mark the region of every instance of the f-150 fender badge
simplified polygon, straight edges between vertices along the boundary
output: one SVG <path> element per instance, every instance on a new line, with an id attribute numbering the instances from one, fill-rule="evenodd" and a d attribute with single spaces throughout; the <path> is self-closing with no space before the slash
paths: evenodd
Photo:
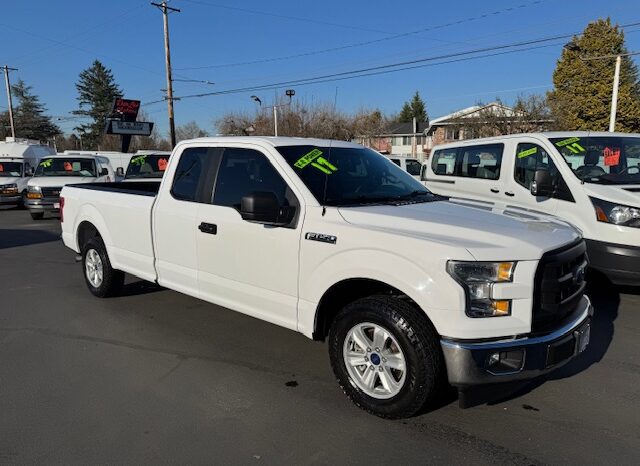
<path id="1" fill-rule="evenodd" d="M 309 240 L 322 242 L 331 244 L 335 244 L 337 240 L 337 237 L 332 235 L 317 233 L 309 232 L 305 234 L 305 239 Z"/>

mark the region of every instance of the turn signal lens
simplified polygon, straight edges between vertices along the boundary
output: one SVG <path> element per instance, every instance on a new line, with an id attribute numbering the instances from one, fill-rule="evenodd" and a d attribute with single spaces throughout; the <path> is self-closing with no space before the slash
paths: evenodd
<path id="1" fill-rule="evenodd" d="M 40 199 L 42 198 L 42 194 L 40 193 L 29 192 L 28 194 L 27 192 L 27 198 L 30 199 Z"/>
<path id="2" fill-rule="evenodd" d="M 496 300 L 498 301 L 493 301 L 494 312 L 494 316 L 501 316 L 510 315 L 510 301 L 508 300 Z"/>
<path id="3" fill-rule="evenodd" d="M 597 220 L 603 222 L 609 223 L 609 220 L 606 214 L 600 206 L 596 206 L 595 208 L 596 212 Z"/>

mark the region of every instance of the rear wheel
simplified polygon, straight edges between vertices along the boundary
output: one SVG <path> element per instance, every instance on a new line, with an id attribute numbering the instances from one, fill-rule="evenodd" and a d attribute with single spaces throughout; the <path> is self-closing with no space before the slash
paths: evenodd
<path id="1" fill-rule="evenodd" d="M 346 395 L 358 406 L 371 413 L 384 418 L 404 418 L 414 415 L 437 394 L 445 379 L 444 366 L 437 333 L 421 310 L 400 298 L 388 296 L 371 296 L 356 301 L 346 306 L 337 316 L 330 331 L 329 340 L 329 349 L 332 367 L 339 383 Z"/>
<path id="2" fill-rule="evenodd" d="M 44 215 L 44 212 L 30 212 L 31 218 L 34 220 L 39 220 L 43 219 Z"/>
<path id="3" fill-rule="evenodd" d="M 90 238 L 83 247 L 82 254 L 82 262 L 85 281 L 90 292 L 97 297 L 107 297 L 117 295 L 121 290 L 124 284 L 124 272 L 113 269 L 111 265 L 103 242 L 98 238 Z"/>

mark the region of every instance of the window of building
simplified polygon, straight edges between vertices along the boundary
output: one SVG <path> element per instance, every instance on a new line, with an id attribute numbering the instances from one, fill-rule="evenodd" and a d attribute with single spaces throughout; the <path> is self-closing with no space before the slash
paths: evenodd
<path id="1" fill-rule="evenodd" d="M 445 133 L 445 139 L 449 141 L 452 140 L 459 140 L 460 138 L 460 130 L 457 128 L 447 127 Z"/>

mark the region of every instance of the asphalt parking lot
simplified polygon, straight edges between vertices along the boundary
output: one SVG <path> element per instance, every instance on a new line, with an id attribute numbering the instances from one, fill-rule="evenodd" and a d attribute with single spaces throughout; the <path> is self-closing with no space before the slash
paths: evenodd
<path id="1" fill-rule="evenodd" d="M 640 455 L 640 290 L 591 285 L 590 292 L 596 308 L 590 347 L 582 357 L 542 380 L 486 394 L 486 400 L 469 409 L 460 410 L 453 394 L 437 409 L 406 421 L 386 421 L 370 416 L 351 405 L 335 383 L 324 344 L 311 342 L 296 333 L 130 278 L 123 297 L 101 300 L 88 293 L 73 254 L 59 241 L 59 222 L 53 218 L 34 223 L 26 211 L 0 210 L 0 464 L 60 463 L 389 464 L 465 463 L 472 464 L 636 464 Z"/>

